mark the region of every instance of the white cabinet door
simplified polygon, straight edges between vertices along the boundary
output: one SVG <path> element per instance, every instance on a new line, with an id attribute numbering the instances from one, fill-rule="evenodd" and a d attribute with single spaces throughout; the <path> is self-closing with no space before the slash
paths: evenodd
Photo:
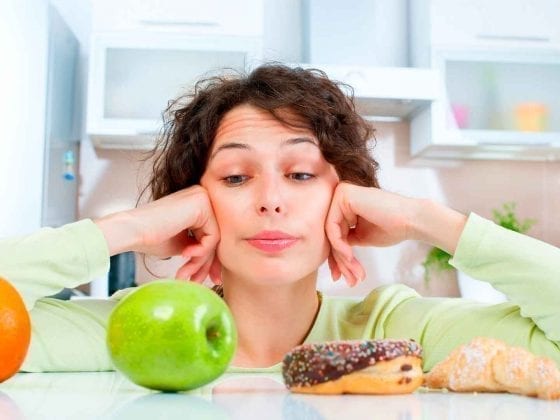
<path id="1" fill-rule="evenodd" d="M 560 159 L 560 74 L 560 52 L 522 52 L 516 49 L 507 50 L 501 48 L 496 50 L 480 49 L 459 51 L 455 49 L 434 51 L 434 64 L 440 72 L 446 95 L 432 104 L 429 109 L 413 119 L 411 126 L 411 149 L 413 153 L 427 157 L 489 159 L 539 160 Z"/>
<path id="2" fill-rule="evenodd" d="M 518 45 L 525 47 L 551 47 L 560 48 L 560 2 L 555 0 L 415 0 L 411 3 L 411 17 L 413 26 L 421 26 L 424 32 L 429 33 L 430 39 L 429 43 L 434 46 L 465 45 L 474 46 Z"/>
<path id="3" fill-rule="evenodd" d="M 438 70 L 442 77 L 442 90 L 446 93 L 442 99 L 433 102 L 429 109 L 415 116 L 411 124 L 411 153 L 427 157 L 489 159 L 526 159 L 537 160 L 560 159 L 560 102 L 558 93 L 560 89 L 560 2 L 555 0 L 415 0 L 410 2 L 411 24 L 411 55 L 414 65 Z"/>
<path id="4" fill-rule="evenodd" d="M 260 36 L 263 32 L 263 0 L 238 0 L 234 1 L 214 0 L 124 0 L 98 0 L 92 3 L 92 27 L 94 32 L 140 30 L 163 30 L 196 34 L 223 34 L 245 36 Z"/>
<path id="5" fill-rule="evenodd" d="M 151 148 L 163 122 L 161 116 L 169 101 L 192 90 L 195 82 L 201 78 L 217 74 L 225 68 L 244 71 L 260 60 L 262 49 L 261 39 L 254 37 L 233 37 L 212 35 L 196 36 L 182 34 L 121 32 L 95 35 L 90 60 L 88 99 L 88 133 L 97 146 L 116 148 Z"/>

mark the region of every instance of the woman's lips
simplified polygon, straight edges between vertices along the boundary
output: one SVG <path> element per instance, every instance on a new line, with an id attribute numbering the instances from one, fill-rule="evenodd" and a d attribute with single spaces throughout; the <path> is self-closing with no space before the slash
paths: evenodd
<path id="1" fill-rule="evenodd" d="M 279 252 L 292 246 L 299 240 L 297 238 L 280 231 L 263 231 L 258 234 L 248 239 L 247 240 L 249 244 L 260 250 L 271 253 Z"/>

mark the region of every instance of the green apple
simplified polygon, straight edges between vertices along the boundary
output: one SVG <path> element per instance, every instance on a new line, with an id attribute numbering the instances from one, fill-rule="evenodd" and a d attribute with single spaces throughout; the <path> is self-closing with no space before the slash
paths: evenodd
<path id="1" fill-rule="evenodd" d="M 174 280 L 157 280 L 141 286 L 121 300 L 113 310 L 109 318 L 107 330 L 107 346 L 114 366 L 136 384 L 152 389 L 170 392 L 194 389 L 210 382 L 225 372 L 234 354 L 237 342 L 237 333 L 232 315 L 224 301 L 216 294 L 208 288 L 198 284 Z"/>

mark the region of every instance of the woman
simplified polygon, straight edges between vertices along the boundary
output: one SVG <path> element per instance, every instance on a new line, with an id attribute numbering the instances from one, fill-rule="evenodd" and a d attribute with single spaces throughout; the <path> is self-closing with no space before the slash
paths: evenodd
<path id="1" fill-rule="evenodd" d="M 284 354 L 299 343 L 339 339 L 395 337 L 415 339 L 425 347 L 424 370 L 428 370 L 458 345 L 478 335 L 492 336 L 551 357 L 560 363 L 560 310 L 556 307 L 560 296 L 560 249 L 503 229 L 473 214 L 468 217 L 431 201 L 408 198 L 380 190 L 375 175 L 377 164 L 369 155 L 368 142 L 373 132 L 356 113 L 350 99 L 321 72 L 270 65 L 258 68 L 246 77 L 215 79 L 201 83 L 188 103 L 177 101 L 168 108 L 170 118 L 155 157 L 154 170 L 150 185 L 154 202 L 93 221 L 85 220 L 54 230 L 46 229 L 30 237 L 3 242 L 0 246 L 0 273 L 11 280 L 23 295 L 34 322 L 33 340 L 23 371 L 74 370 L 110 370 L 112 366 L 105 349 L 105 326 L 110 311 L 127 290 L 118 293 L 108 300 L 62 301 L 42 298 L 64 287 L 75 287 L 107 271 L 109 256 L 128 250 L 166 258 L 177 254 L 189 259 L 178 271 L 177 277 L 200 282 L 210 275 L 233 313 L 237 325 L 239 342 L 232 369 L 277 370 Z M 365 299 L 323 297 L 316 292 L 317 268 L 327 257 L 334 280 L 344 277 L 351 286 L 366 277 L 363 269 L 353 255 L 351 245 L 389 246 L 410 239 L 425 241 L 454 255 L 452 265 L 487 281 L 508 295 L 511 303 L 493 306 L 455 299 L 426 299 L 401 284 L 374 289 Z"/>

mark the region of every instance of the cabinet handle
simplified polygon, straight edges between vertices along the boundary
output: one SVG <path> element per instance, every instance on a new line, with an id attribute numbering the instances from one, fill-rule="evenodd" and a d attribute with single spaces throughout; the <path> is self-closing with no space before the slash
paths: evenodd
<path id="1" fill-rule="evenodd" d="M 530 36 L 508 35 L 479 34 L 477 33 L 476 38 L 485 40 L 506 41 L 523 41 L 545 43 L 551 42 L 549 37 Z"/>
<path id="2" fill-rule="evenodd" d="M 218 27 L 221 25 L 217 22 L 209 21 L 197 21 L 175 20 L 168 20 L 140 19 L 139 21 L 142 25 L 151 26 L 159 25 L 170 26 L 183 26 L 204 27 Z"/>
<path id="3" fill-rule="evenodd" d="M 551 143 L 547 142 L 538 142 L 534 143 L 522 142 L 515 143 L 517 142 L 500 142 L 482 141 L 478 141 L 478 144 L 484 146 L 504 146 L 508 147 L 512 146 L 533 147 L 539 147 L 537 148 L 544 147 L 550 147 L 554 146 Z"/>

